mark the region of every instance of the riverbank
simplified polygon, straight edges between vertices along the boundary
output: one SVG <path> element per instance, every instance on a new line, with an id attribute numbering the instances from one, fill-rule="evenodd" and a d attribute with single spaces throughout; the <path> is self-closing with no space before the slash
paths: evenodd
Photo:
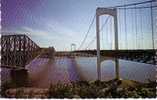
<path id="1" fill-rule="evenodd" d="M 2 90 L 1 93 L 2 97 L 13 98 L 155 98 L 156 96 L 156 86 L 157 86 L 156 82 L 150 81 L 148 82 L 150 83 L 140 83 L 135 81 L 129 80 L 122 80 L 120 81 L 116 80 L 112 80 L 110 81 L 101 81 L 103 82 L 97 81 L 88 82 L 86 81 L 72 82 L 69 84 L 61 84 L 59 83 L 55 85 L 50 85 L 50 87 L 46 89 L 34 88 L 27 86 L 29 87 L 16 87 L 15 84 L 6 84 L 2 86 Z"/>

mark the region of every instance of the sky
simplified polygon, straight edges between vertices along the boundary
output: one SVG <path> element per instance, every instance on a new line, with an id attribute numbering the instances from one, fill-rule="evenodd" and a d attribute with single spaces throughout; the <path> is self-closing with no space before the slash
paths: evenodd
<path id="1" fill-rule="evenodd" d="M 55 49 L 60 51 L 65 50 L 69 50 L 71 49 L 70 45 L 73 43 L 76 44 L 76 48 L 78 48 L 82 41 L 85 36 L 89 26 L 96 12 L 96 7 L 107 7 L 126 4 L 146 1 L 148 0 L 1 0 L 2 6 L 1 5 L 2 17 L 1 21 L 2 25 L 2 30 L 3 34 L 16 34 L 16 33 L 29 35 L 28 36 L 41 47 L 45 47 L 54 46 Z M 133 20 L 135 20 L 131 17 L 131 12 L 127 11 L 127 23 L 131 23 L 127 25 L 127 35 L 126 34 L 124 20 L 124 11 L 119 11 L 119 17 L 118 21 L 122 24 L 118 26 L 119 38 L 119 44 L 121 49 L 133 49 L 137 48 L 146 49 L 152 48 L 151 24 L 149 18 L 150 20 L 150 10 L 148 9 L 146 10 L 140 10 L 136 12 L 141 12 L 143 17 L 137 17 L 137 19 L 144 23 L 142 25 L 137 22 L 137 29 L 142 26 L 142 29 L 137 32 L 139 36 L 137 39 L 131 35 L 135 35 L 135 31 Z M 111 17 L 108 22 L 108 26 L 106 25 L 101 34 L 101 49 L 113 49 L 114 47 L 113 35 L 114 31 L 113 27 L 110 27 L 114 24 Z M 89 33 L 88 37 L 85 43 L 81 49 L 95 49 L 96 47 L 96 40 L 87 48 L 87 46 L 96 34 L 95 29 L 95 20 Z M 157 17 L 157 9 L 153 9 L 153 22 L 157 20 L 156 15 Z M 155 24 L 153 23 L 154 27 L 154 38 L 157 39 L 157 33 Z M 100 20 L 101 26 L 105 22 L 106 16 L 103 16 Z M 128 38 L 126 43 L 126 36 Z M 135 39 L 137 41 L 135 44 Z M 135 14 L 134 11 L 132 14 Z M 157 43 L 157 40 L 154 41 Z"/>

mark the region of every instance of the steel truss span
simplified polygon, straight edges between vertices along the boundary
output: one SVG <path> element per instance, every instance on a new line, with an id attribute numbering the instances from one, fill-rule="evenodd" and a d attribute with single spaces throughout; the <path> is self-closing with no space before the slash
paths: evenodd
<path id="1" fill-rule="evenodd" d="M 38 55 L 40 48 L 38 45 L 27 36 L 25 35 L 21 35 L 22 34 L 18 35 L 2 35 L 1 38 L 1 66 L 4 67 L 8 66 L 9 67 L 21 67 L 19 68 L 23 67 L 24 68 L 26 64 L 30 61 L 35 57 Z"/>

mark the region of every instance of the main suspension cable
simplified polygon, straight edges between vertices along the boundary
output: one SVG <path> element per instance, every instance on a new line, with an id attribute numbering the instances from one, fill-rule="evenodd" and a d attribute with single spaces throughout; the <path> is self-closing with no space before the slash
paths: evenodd
<path id="1" fill-rule="evenodd" d="M 99 33 L 100 32 L 101 32 L 107 23 L 108 19 L 109 21 L 110 16 L 108 16 L 105 21 L 105 22 L 100 29 Z M 88 44 L 86 48 L 87 49 L 96 39 L 96 35 Z"/>
<path id="2" fill-rule="evenodd" d="M 90 25 L 89 26 L 88 30 L 85 36 L 78 49 L 79 50 L 83 45 L 86 40 L 89 33 L 94 22 L 96 16 L 95 14 Z"/>

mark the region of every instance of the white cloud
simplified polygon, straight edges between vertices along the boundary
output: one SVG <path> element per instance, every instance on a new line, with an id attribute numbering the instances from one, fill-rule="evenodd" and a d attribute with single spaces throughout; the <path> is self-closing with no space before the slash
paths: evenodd
<path id="1" fill-rule="evenodd" d="M 2 29 L 1 32 L 2 35 L 7 35 L 20 34 L 24 34 L 24 32 L 23 31 L 19 31 L 15 30 L 17 31 L 13 30 L 6 30 Z"/>
<path id="2" fill-rule="evenodd" d="M 22 31 L 23 29 L 26 33 L 27 32 L 28 35 L 32 36 L 36 36 L 45 37 L 49 36 L 49 33 L 46 32 L 41 30 L 33 29 L 29 27 L 22 27 Z"/>

